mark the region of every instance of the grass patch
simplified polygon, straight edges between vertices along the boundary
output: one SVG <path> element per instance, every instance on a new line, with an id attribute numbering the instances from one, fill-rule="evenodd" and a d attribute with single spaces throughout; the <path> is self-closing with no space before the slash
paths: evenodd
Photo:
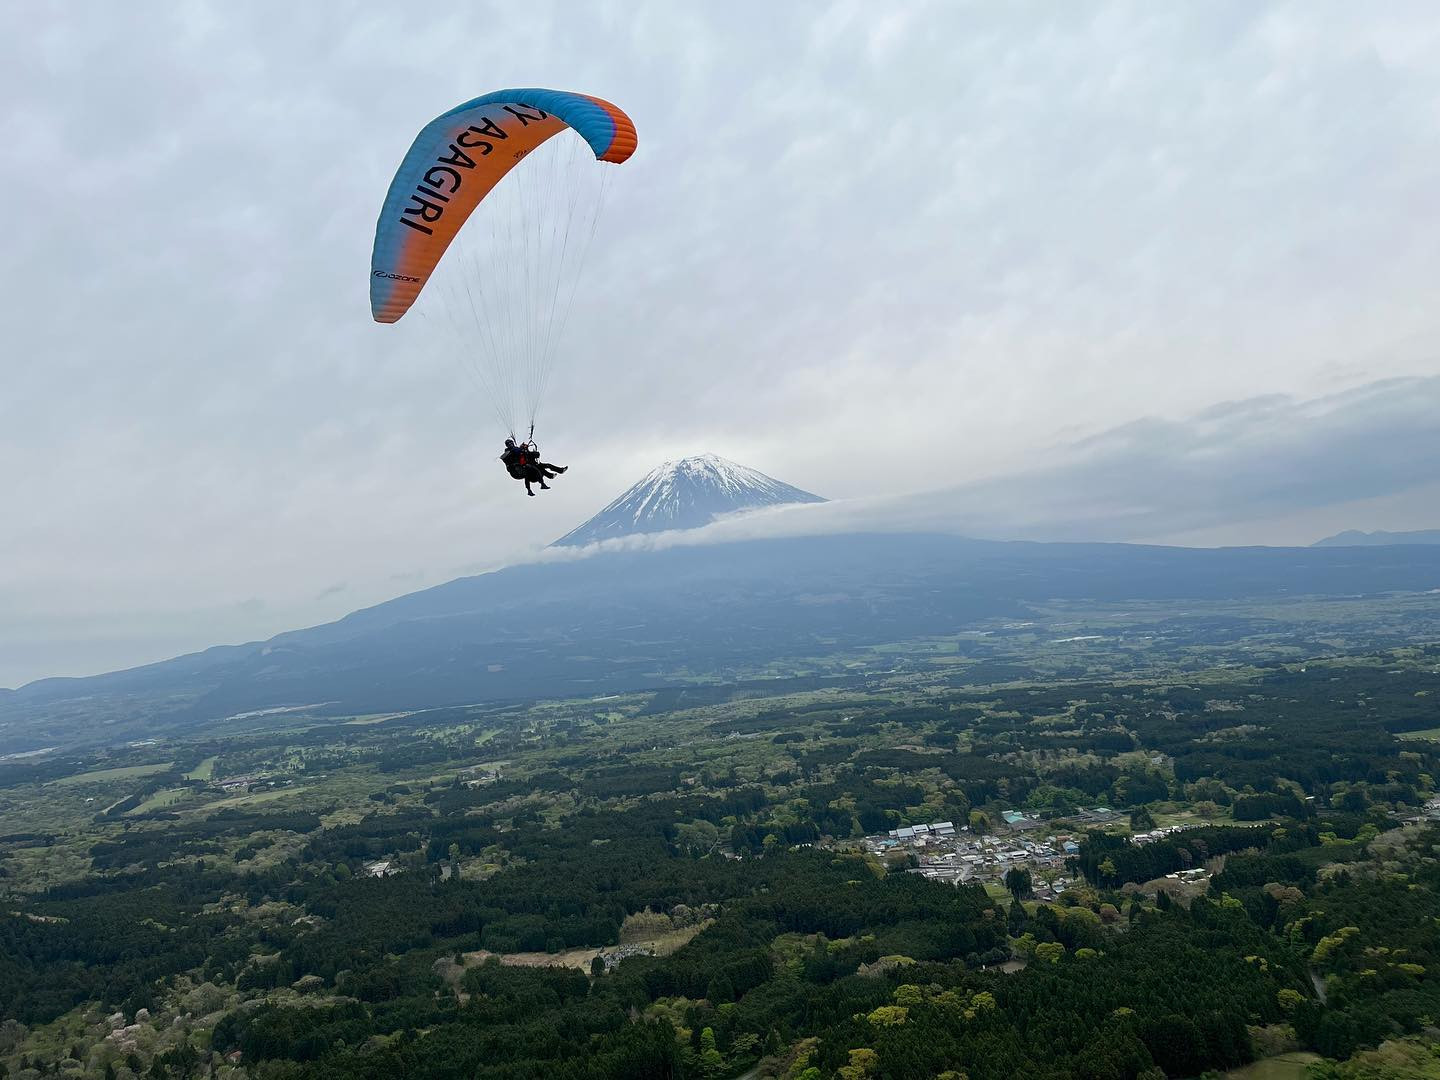
<path id="1" fill-rule="evenodd" d="M 191 771 L 184 776 L 186 780 L 209 781 L 212 777 L 218 758 L 213 756 L 203 760 Z"/>
<path id="2" fill-rule="evenodd" d="M 214 810 L 275 800 L 304 791 L 304 787 L 292 786 L 257 793 L 238 796 L 208 804 L 207 809 Z"/>
<path id="3" fill-rule="evenodd" d="M 1397 738 L 1403 740 L 1415 740 L 1440 741 L 1440 728 L 1434 728 L 1425 730 L 1406 732 L 1397 734 Z"/>
<path id="4" fill-rule="evenodd" d="M 169 788 L 158 791 L 128 813 L 131 817 L 172 806 L 186 798 L 190 793 L 189 789 L 182 788 Z"/>
<path id="5" fill-rule="evenodd" d="M 1248 1066 L 1225 1073 L 1226 1080 L 1305 1080 L 1308 1066 L 1323 1060 L 1318 1054 L 1305 1051 L 1298 1051 L 1278 1055 L 1255 1062 Z"/>
<path id="6" fill-rule="evenodd" d="M 173 761 L 169 762 L 114 768 L 94 771 L 61 778 L 52 782 L 54 786 L 60 787 L 94 783 L 105 783 L 140 778 L 164 772 L 173 767 Z"/>

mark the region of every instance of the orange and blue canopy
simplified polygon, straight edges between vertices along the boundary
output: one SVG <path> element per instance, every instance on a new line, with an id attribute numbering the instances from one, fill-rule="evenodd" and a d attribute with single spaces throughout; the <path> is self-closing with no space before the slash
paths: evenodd
<path id="1" fill-rule="evenodd" d="M 526 155 L 568 126 L 585 140 L 600 162 L 623 163 L 637 146 L 636 129 L 627 115 L 613 104 L 585 94 L 532 88 L 500 90 L 468 101 L 434 119 L 422 129 L 401 164 L 385 198 L 376 229 L 371 272 L 371 309 L 376 322 L 395 323 L 409 310 L 455 236 L 477 206 Z"/>

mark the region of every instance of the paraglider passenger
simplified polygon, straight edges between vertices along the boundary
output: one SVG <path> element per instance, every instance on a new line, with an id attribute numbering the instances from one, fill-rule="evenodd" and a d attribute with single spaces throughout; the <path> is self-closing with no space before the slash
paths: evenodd
<path id="1" fill-rule="evenodd" d="M 536 466 L 541 470 L 546 479 L 553 479 L 558 475 L 566 472 L 569 467 L 556 465 L 538 460 L 538 448 L 532 443 L 531 448 L 535 461 Z"/>
<path id="2" fill-rule="evenodd" d="M 566 471 L 567 467 L 550 464 L 539 460 L 538 449 L 533 443 L 517 444 L 513 438 L 506 438 L 501 460 L 511 477 L 525 483 L 527 495 L 534 496 L 535 492 L 531 488 L 532 483 L 538 482 L 542 490 L 548 490 L 549 486 L 545 481 Z"/>

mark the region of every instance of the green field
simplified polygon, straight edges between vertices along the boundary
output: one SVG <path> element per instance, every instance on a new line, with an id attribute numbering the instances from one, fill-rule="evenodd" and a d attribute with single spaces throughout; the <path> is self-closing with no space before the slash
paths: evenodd
<path id="1" fill-rule="evenodd" d="M 188 780 L 206 781 L 211 780 L 218 757 L 212 756 L 203 760 L 184 777 Z"/>
<path id="2" fill-rule="evenodd" d="M 406 713 L 381 713 L 351 718 L 343 723 L 349 726 L 365 726 L 379 724 L 394 718 L 407 715 Z"/>
<path id="3" fill-rule="evenodd" d="M 1243 1068 L 1231 1071 L 1225 1074 L 1226 1080 L 1305 1080 L 1308 1065 L 1317 1063 L 1323 1060 L 1317 1053 L 1298 1051 L 1263 1059 Z"/>
<path id="4" fill-rule="evenodd" d="M 302 792 L 305 788 L 296 786 L 236 796 L 221 800 L 207 805 L 207 810 L 215 810 L 226 809 L 238 806 L 272 801 Z"/>
<path id="5" fill-rule="evenodd" d="M 104 783 L 141 778 L 163 772 L 171 768 L 174 763 L 170 762 L 98 770 L 66 777 L 53 781 L 54 786 L 73 786 L 94 783 Z"/>
<path id="6" fill-rule="evenodd" d="M 1433 728 L 1424 730 L 1401 733 L 1396 737 L 1403 740 L 1417 740 L 1440 741 L 1440 728 Z"/>
<path id="7" fill-rule="evenodd" d="M 129 815 L 140 815 L 173 806 L 191 794 L 188 788 L 165 788 L 156 792 L 139 805 L 129 812 Z"/>

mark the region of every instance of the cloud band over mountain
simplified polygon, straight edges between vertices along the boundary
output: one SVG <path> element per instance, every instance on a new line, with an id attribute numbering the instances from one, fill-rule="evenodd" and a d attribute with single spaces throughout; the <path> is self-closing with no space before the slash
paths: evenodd
<path id="1" fill-rule="evenodd" d="M 1440 505 L 1433 493 L 1440 446 L 1440 377 L 1390 379 L 1315 399 L 1267 396 L 1218 405 L 1186 419 L 1145 418 L 1045 452 L 1043 465 L 1026 471 L 923 494 L 788 507 L 747 514 L 687 533 L 612 542 L 626 548 L 851 531 L 943 531 L 996 539 L 1138 541 L 1177 538 L 1202 530 L 1234 530 L 1236 543 L 1302 542 L 1267 533 L 1266 525 L 1308 515 L 1341 514 L 1357 500 L 1401 500 L 1391 512 L 1417 525 L 1440 519 Z"/>

